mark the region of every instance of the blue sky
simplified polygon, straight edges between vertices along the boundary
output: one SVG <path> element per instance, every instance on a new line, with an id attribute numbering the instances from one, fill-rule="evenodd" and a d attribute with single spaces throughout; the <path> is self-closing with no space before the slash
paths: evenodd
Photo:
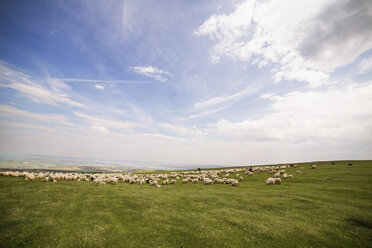
<path id="1" fill-rule="evenodd" d="M 0 152 L 14 154 L 34 154 L 148 161 L 152 162 L 242 165 L 246 164 L 337 159 L 371 159 L 372 148 L 372 5 L 370 1 L 353 0 L 311 1 L 119 1 L 62 1 L 1 1 L 0 9 Z"/>

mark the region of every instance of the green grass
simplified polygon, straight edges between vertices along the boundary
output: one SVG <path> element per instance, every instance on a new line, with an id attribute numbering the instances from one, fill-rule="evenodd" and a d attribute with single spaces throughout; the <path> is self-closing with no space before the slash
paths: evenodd
<path id="1" fill-rule="evenodd" d="M 97 186 L 90 182 L 69 182 L 47 183 L 40 181 L 27 182 L 20 178 L 0 177 L 0 246 L 7 247 L 243 247 L 372 247 L 372 161 L 353 161 L 353 166 L 348 166 L 348 160 L 333 165 L 329 162 L 317 162 L 318 169 L 312 170 L 307 163 L 286 171 L 295 176 L 289 180 L 284 180 L 282 185 L 266 186 L 264 182 L 271 174 L 262 172 L 255 172 L 253 177 L 246 177 L 239 187 L 228 185 L 176 184 L 160 188 L 120 183 L 116 185 Z M 294 174 L 297 169 L 303 171 L 302 175 Z"/>

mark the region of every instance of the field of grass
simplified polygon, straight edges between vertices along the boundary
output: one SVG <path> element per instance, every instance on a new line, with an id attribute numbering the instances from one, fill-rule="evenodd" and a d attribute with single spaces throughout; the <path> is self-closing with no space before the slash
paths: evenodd
<path id="1" fill-rule="evenodd" d="M 293 179 L 283 181 L 282 185 L 265 186 L 265 179 L 271 175 L 265 172 L 255 172 L 253 177 L 246 177 L 239 187 L 229 185 L 177 184 L 157 188 L 147 185 L 142 186 L 119 183 L 115 185 L 98 186 L 90 182 L 68 182 L 47 183 L 40 181 L 27 182 L 21 178 L 0 177 L 0 247 L 193 247 L 372 247 L 372 161 L 353 161 L 353 166 L 348 166 L 348 162 L 336 162 L 334 166 L 329 162 L 314 163 L 319 167 L 314 170 L 307 164 L 299 164 L 298 168 L 287 169 L 288 173 L 294 175 Z M 297 169 L 303 171 L 302 175 L 294 174 Z"/>

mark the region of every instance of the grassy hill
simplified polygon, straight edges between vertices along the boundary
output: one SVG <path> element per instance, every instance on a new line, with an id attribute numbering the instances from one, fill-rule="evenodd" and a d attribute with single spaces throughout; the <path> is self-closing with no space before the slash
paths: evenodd
<path id="1" fill-rule="evenodd" d="M 245 176 L 239 187 L 221 184 L 210 185 L 177 183 L 159 188 L 147 185 L 139 185 L 123 184 L 98 186 L 90 182 L 63 181 L 55 183 L 38 181 L 27 182 L 21 178 L 0 177 L 0 247 L 7 247 L 244 247 L 372 247 L 372 161 L 338 161 L 333 165 L 329 162 L 319 162 L 316 169 L 310 169 L 309 163 L 301 164 L 296 168 L 287 169 L 288 173 L 294 175 L 293 179 L 283 180 L 281 185 L 265 186 L 265 179 L 272 176 L 267 172 L 255 172 L 251 178 Z M 302 171 L 301 175 L 294 174 L 297 169 Z"/>

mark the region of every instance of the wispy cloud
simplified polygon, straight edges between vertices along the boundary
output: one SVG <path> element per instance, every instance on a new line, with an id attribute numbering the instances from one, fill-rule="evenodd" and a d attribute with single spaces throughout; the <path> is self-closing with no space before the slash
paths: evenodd
<path id="1" fill-rule="evenodd" d="M 96 130 L 106 132 L 110 130 L 108 129 L 113 129 L 126 132 L 132 132 L 132 129 L 136 127 L 143 127 L 143 124 L 131 122 L 127 122 L 115 120 L 103 117 L 99 117 L 74 111 L 73 110 L 73 114 L 78 117 L 82 119 L 85 123 L 89 124 L 93 130 Z"/>
<path id="2" fill-rule="evenodd" d="M 134 72 L 138 74 L 146 76 L 162 82 L 164 82 L 168 80 L 168 78 L 172 76 L 170 72 L 165 71 L 153 66 L 133 66 L 129 67 L 129 70 Z"/>
<path id="3" fill-rule="evenodd" d="M 50 81 L 52 89 L 57 89 L 54 91 L 46 88 L 40 84 L 36 83 L 36 81 L 29 76 L 22 73 L 14 70 L 4 65 L 0 64 L 0 88 L 9 88 L 14 90 L 29 98 L 33 101 L 39 103 L 44 103 L 52 105 L 59 105 L 66 104 L 73 107 L 86 108 L 86 105 L 71 99 L 68 95 L 62 93 L 61 89 L 68 87 L 62 83 L 55 81 Z"/>
<path id="4" fill-rule="evenodd" d="M 115 83 L 122 84 L 140 84 L 153 83 L 153 81 L 147 81 L 129 80 L 110 80 L 94 79 L 90 79 L 72 78 L 58 78 L 58 80 L 60 80 L 64 82 L 74 82 L 79 83 L 77 82 L 86 83 L 104 83 L 117 84 Z"/>
<path id="5" fill-rule="evenodd" d="M 250 86 L 234 94 L 229 95 L 225 95 L 211 98 L 211 99 L 201 101 L 194 104 L 195 109 L 196 108 L 206 108 L 213 107 L 216 105 L 224 104 L 237 101 L 242 98 L 246 96 L 250 95 L 256 92 L 257 92 L 258 88 L 256 87 Z"/>
<path id="6" fill-rule="evenodd" d="M 20 119 L 25 122 L 30 119 L 37 122 L 44 122 L 61 124 L 69 126 L 73 126 L 73 123 L 72 123 L 70 118 L 64 115 L 54 114 L 45 114 L 35 113 L 19 109 L 12 106 L 1 104 L 0 107 L 0 116 L 3 117 Z"/>
<path id="7" fill-rule="evenodd" d="M 197 136 L 206 135 L 207 133 L 200 129 L 195 126 L 192 126 L 192 128 L 187 128 L 183 126 L 178 125 L 174 125 L 167 123 L 162 123 L 158 124 L 158 126 L 166 130 L 180 135 L 189 136 Z"/>

